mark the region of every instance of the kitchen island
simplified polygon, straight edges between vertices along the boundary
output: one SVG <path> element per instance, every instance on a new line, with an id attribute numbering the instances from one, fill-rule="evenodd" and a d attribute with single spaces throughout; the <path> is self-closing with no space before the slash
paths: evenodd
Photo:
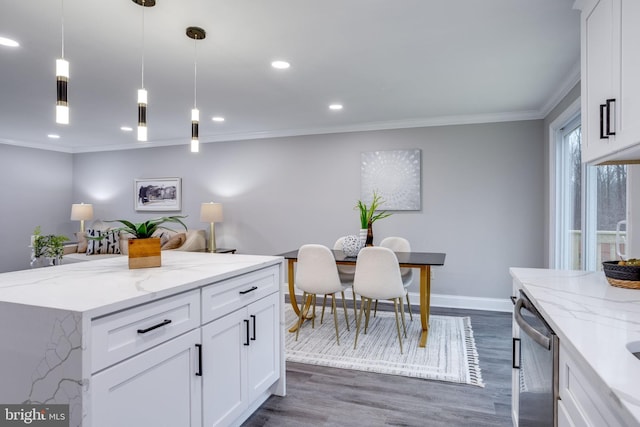
<path id="1" fill-rule="evenodd" d="M 283 259 L 279 257 L 164 251 L 162 255 L 162 267 L 129 270 L 126 256 L 95 261 L 0 274 L 0 404 L 69 404 L 69 425 L 86 427 L 162 425 L 203 426 L 239 424 L 272 394 L 285 395 L 284 343 L 282 331 L 284 326 L 282 285 Z"/>
<path id="2" fill-rule="evenodd" d="M 640 350 L 640 290 L 623 289 L 610 286 L 602 272 L 516 268 L 510 268 L 515 292 L 521 289 L 528 297 L 558 336 L 560 341 L 558 423 L 560 427 L 573 425 L 640 426 L 640 360 L 632 354 Z M 514 395 L 517 395 L 518 380 L 514 377 Z"/>

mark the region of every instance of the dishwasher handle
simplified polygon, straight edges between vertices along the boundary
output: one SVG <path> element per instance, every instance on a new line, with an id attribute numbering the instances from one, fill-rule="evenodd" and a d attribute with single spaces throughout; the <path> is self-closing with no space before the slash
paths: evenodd
<path id="1" fill-rule="evenodd" d="M 522 331 L 532 338 L 535 342 L 547 350 L 551 350 L 551 342 L 550 338 L 542 334 L 525 321 L 521 313 L 521 309 L 523 308 L 527 309 L 532 312 L 535 312 L 530 302 L 523 298 L 519 298 L 516 303 L 514 311 L 514 317 L 517 323 L 520 327 Z"/>

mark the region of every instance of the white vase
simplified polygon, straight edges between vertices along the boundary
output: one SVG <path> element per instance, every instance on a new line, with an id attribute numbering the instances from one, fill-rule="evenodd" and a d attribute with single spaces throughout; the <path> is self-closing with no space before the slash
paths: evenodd
<path id="1" fill-rule="evenodd" d="M 368 230 L 367 228 L 362 228 L 361 230 L 360 228 L 359 236 L 362 243 L 362 247 L 364 247 L 366 243 L 367 236 Z"/>

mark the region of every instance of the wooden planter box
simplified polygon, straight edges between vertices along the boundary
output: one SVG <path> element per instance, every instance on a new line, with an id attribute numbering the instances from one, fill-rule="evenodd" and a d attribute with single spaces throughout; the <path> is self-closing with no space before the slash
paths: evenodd
<path id="1" fill-rule="evenodd" d="M 154 267 L 161 267 L 161 247 L 160 238 L 134 239 L 128 239 L 128 254 L 129 268 L 132 269 Z"/>

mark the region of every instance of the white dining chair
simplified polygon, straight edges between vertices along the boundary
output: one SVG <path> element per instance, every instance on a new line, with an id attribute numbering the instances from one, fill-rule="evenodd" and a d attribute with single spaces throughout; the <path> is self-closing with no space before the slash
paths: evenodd
<path id="1" fill-rule="evenodd" d="M 351 289 L 353 298 L 354 319 L 357 315 L 356 306 L 356 297 L 353 291 L 353 283 L 355 272 L 355 266 L 349 265 L 337 265 L 338 270 L 340 279 L 345 289 Z M 333 248 L 335 250 L 342 250 L 344 241 L 347 236 L 342 236 L 335 241 Z"/>
<path id="2" fill-rule="evenodd" d="M 369 321 L 372 300 L 393 300 L 394 306 L 396 326 L 401 353 L 403 352 L 402 339 L 398 309 L 400 304 L 404 334 L 406 338 L 406 326 L 404 316 L 404 309 L 403 298 L 406 293 L 404 288 L 397 258 L 394 252 L 390 249 L 382 247 L 365 247 L 359 252 L 354 279 L 354 292 L 361 297 L 360 311 L 356 321 L 356 335 L 354 345 L 356 349 L 363 314 L 366 305 L 366 319 L 364 331 L 366 335 Z"/>
<path id="3" fill-rule="evenodd" d="M 379 246 L 388 248 L 395 252 L 411 252 L 411 247 L 410 242 L 406 239 L 401 237 L 397 237 L 386 237 L 380 242 Z M 413 268 L 401 268 L 400 270 L 408 308 L 410 320 L 413 320 L 412 312 L 408 289 L 411 285 L 413 281 Z M 377 300 L 376 302 L 374 316 L 377 311 Z"/>
<path id="4" fill-rule="evenodd" d="M 311 319 L 313 328 L 315 327 L 316 295 L 330 295 L 332 298 L 332 308 L 334 320 L 337 342 L 339 346 L 339 337 L 337 313 L 335 299 L 335 294 L 338 292 L 342 293 L 343 306 L 347 330 L 349 330 L 349 323 L 346 305 L 344 298 L 344 288 L 342 283 L 339 278 L 337 266 L 333 254 L 326 246 L 315 244 L 307 244 L 300 247 L 298 254 L 298 260 L 295 275 L 295 284 L 299 289 L 303 291 L 302 303 L 300 311 L 296 333 L 296 341 L 298 340 L 299 332 L 302 326 L 304 318 L 304 308 L 307 298 L 310 296 L 312 300 L 312 312 Z"/>

